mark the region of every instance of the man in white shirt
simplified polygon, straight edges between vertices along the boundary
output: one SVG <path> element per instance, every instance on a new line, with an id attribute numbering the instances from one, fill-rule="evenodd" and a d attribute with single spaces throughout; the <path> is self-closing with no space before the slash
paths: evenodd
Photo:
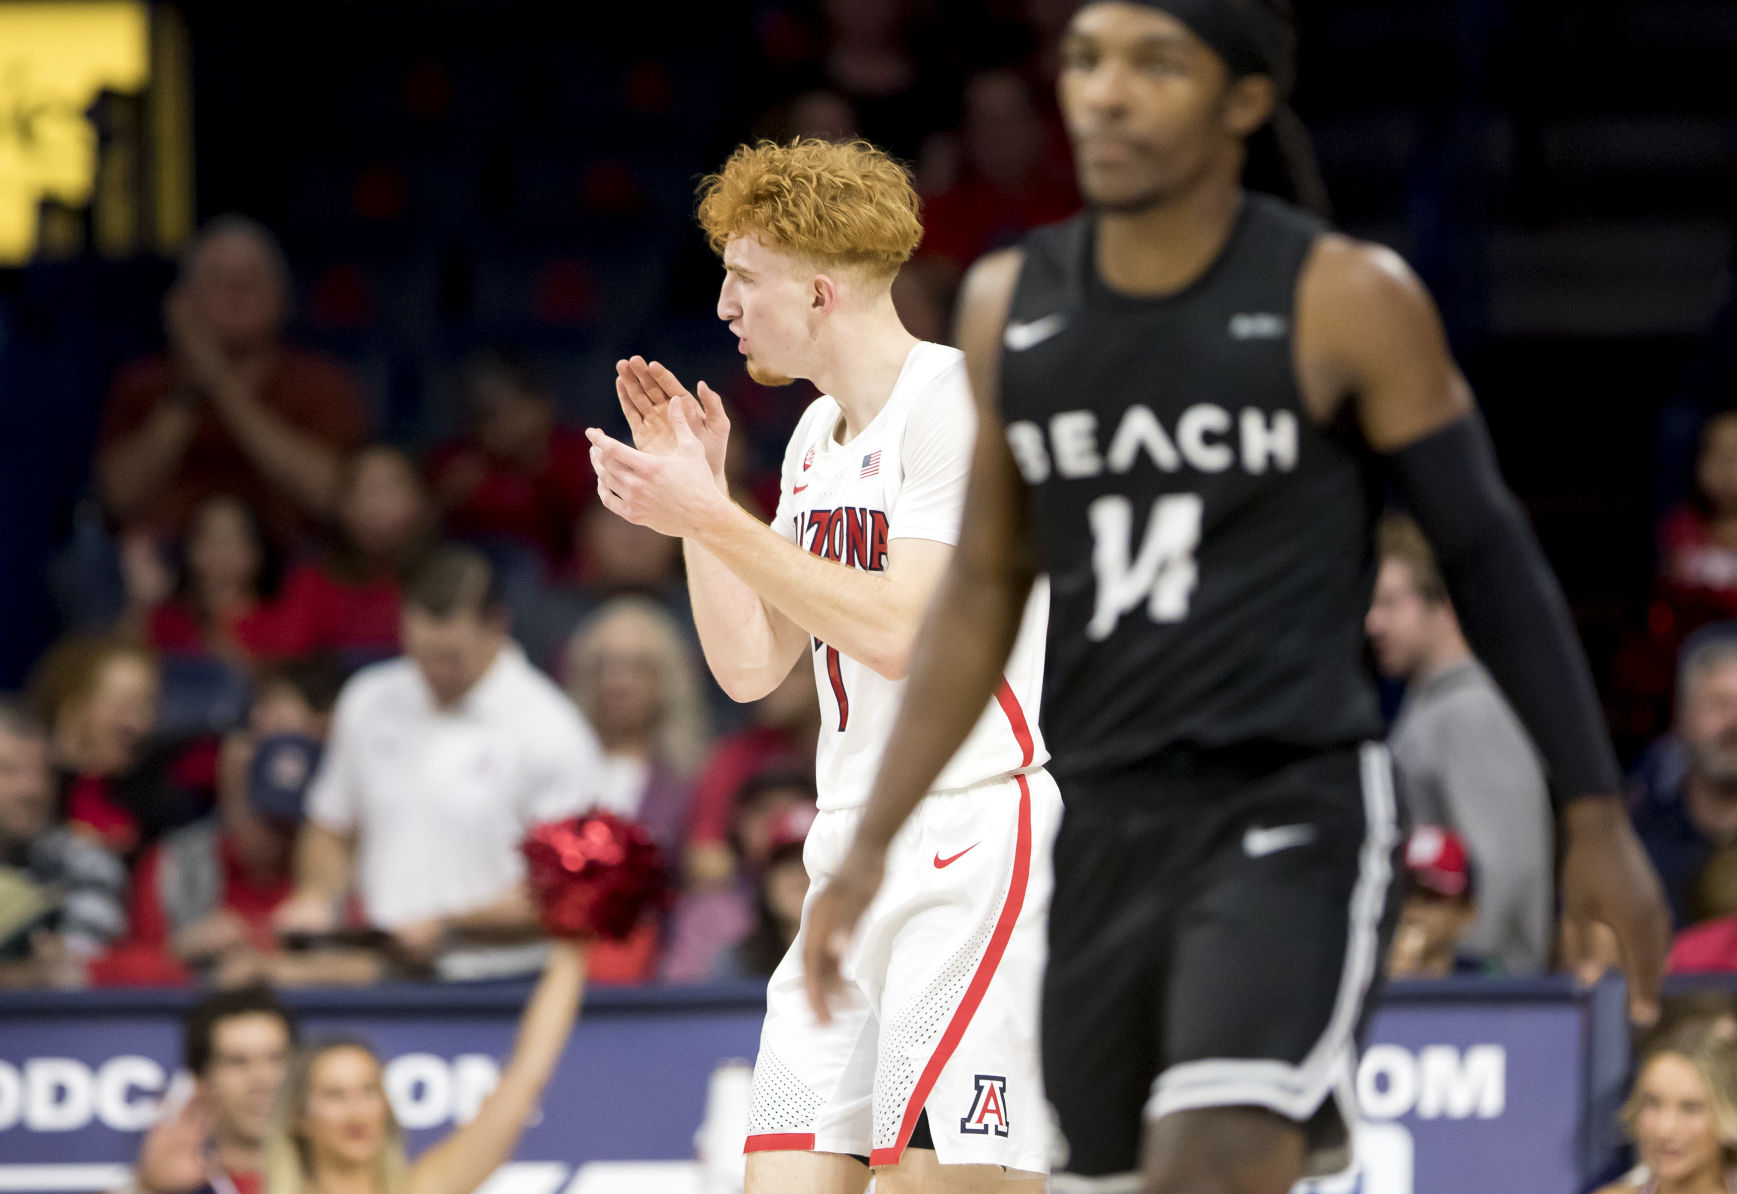
<path id="1" fill-rule="evenodd" d="M 717 395 L 701 382 L 697 401 L 666 368 L 636 358 L 618 364 L 618 392 L 639 451 L 591 431 L 602 502 L 630 521 L 683 539 L 695 621 L 709 665 L 726 693 L 745 702 L 769 693 L 801 659 L 812 663 L 824 715 L 817 760 L 818 816 L 804 846 L 811 891 L 797 940 L 771 977 L 747 1141 L 747 1194 L 856 1194 L 874 1177 L 883 1194 L 1038 1191 L 1048 1167 L 1049 1139 L 1035 1039 L 1050 879 L 1049 852 L 1061 806 L 1036 721 L 1047 597 L 1036 595 L 1016 643 L 1001 644 L 1008 662 L 996 700 L 880 860 L 886 880 L 842 960 L 843 993 L 819 1019 L 811 1008 L 802 951 L 814 897 L 831 880 L 854 836 L 904 689 L 903 680 L 924 613 L 959 539 L 976 418 L 959 351 L 915 339 L 897 317 L 889 287 L 921 237 L 916 197 L 902 168 L 869 145 L 805 141 L 742 147 L 702 187 L 700 218 L 727 272 L 718 305 L 758 381 L 811 380 L 826 392 L 805 413 L 785 454 L 780 505 L 770 528 L 730 502 L 723 472 L 728 424 Z"/>
<path id="2" fill-rule="evenodd" d="M 296 893 L 277 914 L 280 931 L 319 934 L 337 927 L 344 897 L 354 889 L 369 923 L 391 932 L 408 958 L 433 964 L 443 977 L 490 977 L 535 969 L 541 957 L 537 913 L 525 889 L 519 843 L 531 825 L 573 815 L 592 805 L 602 757 L 595 737 L 567 696 L 532 666 L 511 639 L 495 576 L 485 557 L 469 549 L 443 546 L 417 569 L 406 586 L 401 619 L 406 656 L 364 669 L 347 683 L 338 701 L 324 760 L 311 788 L 296 848 Z"/>

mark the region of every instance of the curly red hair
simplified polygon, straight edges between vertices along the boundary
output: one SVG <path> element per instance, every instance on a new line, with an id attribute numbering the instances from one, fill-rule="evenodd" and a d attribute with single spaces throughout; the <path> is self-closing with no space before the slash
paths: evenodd
<path id="1" fill-rule="evenodd" d="M 754 234 L 767 243 L 830 265 L 856 266 L 889 279 L 911 256 L 921 241 L 920 203 L 907 170 L 883 151 L 862 140 L 838 143 L 802 137 L 783 145 L 768 141 L 738 147 L 720 171 L 706 177 L 699 186 L 698 218 L 714 250 L 721 255 L 731 237 Z"/>

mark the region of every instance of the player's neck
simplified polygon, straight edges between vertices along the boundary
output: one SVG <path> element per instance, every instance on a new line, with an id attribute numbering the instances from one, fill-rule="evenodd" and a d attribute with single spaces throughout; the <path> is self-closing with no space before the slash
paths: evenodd
<path id="1" fill-rule="evenodd" d="M 885 300 L 832 330 L 831 341 L 809 380 L 838 403 L 843 416 L 841 443 L 861 432 L 885 406 L 913 348 L 920 342 L 900 322 L 889 295 Z"/>
<path id="2" fill-rule="evenodd" d="M 1135 212 L 1101 212 L 1097 218 L 1095 266 L 1101 281 L 1113 291 L 1134 297 L 1159 297 L 1178 292 L 1199 278 L 1221 254 L 1236 224 L 1243 200 L 1237 176 L 1226 173 L 1203 178 L 1199 183 L 1155 205 Z"/>

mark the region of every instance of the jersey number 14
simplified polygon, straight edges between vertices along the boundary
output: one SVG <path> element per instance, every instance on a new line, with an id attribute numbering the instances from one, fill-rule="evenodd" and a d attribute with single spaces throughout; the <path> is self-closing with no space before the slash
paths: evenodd
<path id="1" fill-rule="evenodd" d="M 1196 554 L 1201 532 L 1203 502 L 1198 494 L 1171 494 L 1156 499 L 1137 553 L 1133 553 L 1133 506 L 1129 498 L 1114 494 L 1096 498 L 1087 509 L 1093 537 L 1092 562 L 1096 588 L 1093 615 L 1087 627 L 1088 637 L 1097 642 L 1108 638 L 1124 614 L 1143 603 L 1152 622 L 1175 623 L 1185 619 L 1198 576 Z"/>

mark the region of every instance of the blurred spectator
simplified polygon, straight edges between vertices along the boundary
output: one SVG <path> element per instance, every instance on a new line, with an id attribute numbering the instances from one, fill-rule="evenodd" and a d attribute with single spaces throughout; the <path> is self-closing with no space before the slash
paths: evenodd
<path id="1" fill-rule="evenodd" d="M 493 572 L 484 556 L 472 549 L 448 546 L 432 551 L 411 575 L 403 601 L 406 656 L 362 670 L 345 685 L 295 848 L 296 894 L 276 914 L 280 933 L 331 934 L 341 925 L 343 901 L 354 886 L 370 924 L 392 933 L 403 956 L 452 979 L 530 972 L 542 962 L 538 917 L 526 891 L 519 843 L 529 825 L 573 815 L 595 804 L 601 763 L 597 740 L 569 699 L 512 645 Z"/>
<path id="2" fill-rule="evenodd" d="M 736 820 L 736 800 L 750 776 L 774 767 L 798 770 L 812 777 L 820 719 L 817 693 L 806 668 L 797 666 L 774 691 L 753 705 L 753 724 L 739 732 L 717 740 L 696 785 L 686 861 L 688 884 L 702 886 L 727 883 L 735 872 L 735 858 L 728 844 L 731 824 Z"/>
<path id="3" fill-rule="evenodd" d="M 950 72 L 941 67 L 925 70 L 911 48 L 931 44 L 915 32 L 916 6 L 908 0 L 822 0 L 820 7 L 827 28 L 823 64 L 826 86 L 844 97 L 853 105 L 865 138 L 906 160 L 914 160 L 928 133 L 951 123 L 956 110 Z"/>
<path id="4" fill-rule="evenodd" d="M 1728 411 L 1711 417 L 1704 425 L 1697 464 L 1695 495 L 1666 515 L 1659 526 L 1658 551 L 1661 582 L 1678 603 L 1710 607 L 1724 617 L 1737 616 L 1737 411 Z"/>
<path id="5" fill-rule="evenodd" d="M 918 261 L 942 267 L 944 275 L 954 285 L 970 265 L 985 253 L 1014 244 L 1029 229 L 1067 218 L 1080 208 L 1065 146 L 1046 121 L 1027 82 L 1013 70 L 999 69 L 976 74 L 964 86 L 964 118 L 958 136 L 958 161 L 953 178 L 924 197 L 924 236 Z"/>
<path id="6" fill-rule="evenodd" d="M 646 598 L 627 598 L 610 600 L 575 634 L 567 655 L 567 691 L 597 733 L 605 756 L 598 779 L 598 806 L 644 824 L 668 859 L 681 858 L 689 815 L 693 778 L 704 759 L 708 743 L 705 708 L 700 693 L 697 670 L 690 649 L 670 615 Z"/>
<path id="7" fill-rule="evenodd" d="M 762 941 L 751 957 L 759 959 L 778 922 L 773 910 L 789 911 L 789 875 L 770 881 L 766 878 L 778 849 L 804 839 L 815 814 L 816 796 L 812 772 L 774 766 L 750 776 L 734 795 L 735 819 L 728 848 L 728 865 L 733 868 L 733 881 L 697 887 L 683 895 L 673 916 L 660 977 L 671 983 L 692 983 L 758 972 L 732 956 L 737 947 L 758 930 Z"/>
<path id="8" fill-rule="evenodd" d="M 788 103 L 770 111 L 760 123 L 757 137 L 783 143 L 800 138 L 809 137 L 832 141 L 846 141 L 861 138 L 860 124 L 851 101 L 834 90 L 818 88 L 798 94 Z"/>
<path id="9" fill-rule="evenodd" d="M 562 660 L 576 628 L 608 600 L 629 595 L 649 599 L 673 617 L 686 637 L 695 642 L 681 559 L 680 541 L 628 522 L 599 503 L 590 504 L 573 527 L 575 562 L 567 572 L 554 578 L 524 609 L 515 609 L 515 629 L 530 658 L 550 673 L 560 672 Z"/>
<path id="10" fill-rule="evenodd" d="M 1552 810 L 1540 761 L 1524 730 L 1483 666 L 1474 659 L 1463 636 L 1429 545 L 1411 520 L 1391 515 L 1381 524 L 1379 536 L 1380 572 L 1366 625 L 1380 669 L 1407 681 L 1406 695 L 1390 734 L 1390 745 L 1414 823 L 1452 828 L 1466 844 L 1479 878 L 1479 914 L 1460 946 L 1467 954 L 1492 959 L 1511 975 L 1536 974 L 1548 967 L 1552 921 Z"/>
<path id="11" fill-rule="evenodd" d="M 153 960 L 156 974 L 184 980 L 190 971 L 215 971 L 226 980 L 245 973 L 282 983 L 306 976 L 276 972 L 257 957 L 277 949 L 272 915 L 292 891 L 291 856 L 305 792 L 315 770 L 342 679 L 334 663 L 315 659 L 278 665 L 260 677 L 247 728 L 230 735 L 223 744 L 217 815 L 172 833 L 143 855 L 133 871 L 130 945 L 141 957 L 134 960 L 135 977 Z"/>
<path id="12" fill-rule="evenodd" d="M 1467 954 L 1462 947 L 1479 911 L 1472 864 L 1461 839 L 1451 831 L 1430 824 L 1415 828 L 1408 841 L 1404 862 L 1411 880 L 1387 959 L 1386 972 L 1391 977 L 1442 978 L 1454 973 L 1485 973 L 1490 965 L 1484 958 Z"/>
<path id="13" fill-rule="evenodd" d="M 333 511 L 342 456 L 362 440 L 365 410 L 356 384 L 335 362 L 280 343 L 290 301 L 288 270 L 276 241 L 261 225 L 242 217 L 226 216 L 212 222 L 190 247 L 163 309 L 171 352 L 127 366 L 116 378 L 105 407 L 96 472 L 99 490 L 111 515 L 126 529 L 177 534 L 194 506 L 212 494 L 229 492 L 257 511 L 281 542 L 293 541 Z"/>
<path id="14" fill-rule="evenodd" d="M 1659 1021 L 1651 1029 L 1650 1037 L 1655 1040 L 1683 1030 L 1703 1032 L 1714 1039 L 1737 1042 L 1737 993 L 1727 989 L 1708 988 L 1664 996 L 1661 1000 Z"/>
<path id="15" fill-rule="evenodd" d="M 54 823 L 54 797 L 46 732 L 21 706 L 0 700 L 0 987 L 75 986 L 83 982 L 85 963 L 126 930 L 122 900 L 126 873 L 119 859 L 89 839 Z"/>
<path id="16" fill-rule="evenodd" d="M 1622 1109 L 1623 1124 L 1638 1149 L 1642 1164 L 1616 1182 L 1601 1188 L 1596 1194 L 1660 1194 L 1665 1191 L 1717 1194 L 1737 1186 L 1737 1045 L 1691 1024 L 1654 1040 L 1641 1059 L 1632 1093 Z"/>
<path id="17" fill-rule="evenodd" d="M 194 1005 L 184 1017 L 182 1045 L 184 1064 L 194 1083 L 180 1103 L 171 1105 L 146 1137 L 140 1152 L 133 1189 L 151 1194 L 263 1194 L 264 1146 L 298 1033 L 295 1018 L 267 988 L 251 987 L 215 994 Z"/>
<path id="18" fill-rule="evenodd" d="M 296 566 L 285 583 L 280 612 L 284 645 L 290 653 L 339 652 L 354 662 L 376 661 L 398 650 L 402 579 L 424 555 L 435 535 L 433 506 L 414 463 L 401 449 L 375 444 L 356 453 L 344 466 L 333 544 L 322 561 Z"/>
<path id="19" fill-rule="evenodd" d="M 52 762 L 58 772 L 59 813 L 82 832 L 127 858 L 166 832 L 192 820 L 199 810 L 193 797 L 173 776 L 166 753 L 146 750 L 157 715 L 161 673 L 150 651 L 121 639 L 74 635 L 55 644 L 38 664 L 31 680 L 32 704 L 49 729 Z"/>
<path id="20" fill-rule="evenodd" d="M 136 536 L 123 543 L 122 560 L 129 596 L 129 621 L 157 651 L 210 656 L 241 666 L 285 652 L 280 615 L 273 602 L 282 579 L 282 560 L 254 512 L 237 498 L 220 494 L 203 499 L 192 511 L 182 545 L 179 575 L 165 564 L 155 542 Z"/>
<path id="21" fill-rule="evenodd" d="M 810 881 L 802 858 L 806 836 L 816 816 L 813 806 L 798 805 L 784 810 L 770 826 L 767 857 L 758 874 L 754 924 L 744 939 L 724 956 L 711 977 L 720 979 L 770 976 L 796 938 Z"/>
<path id="22" fill-rule="evenodd" d="M 1737 842 L 1737 637 L 1709 637 L 1690 649 L 1681 666 L 1678 685 L 1676 734 L 1684 750 L 1684 764 L 1674 790 L 1656 791 L 1634 811 L 1636 830 L 1662 880 L 1677 929 L 1691 924 L 1690 889 L 1718 847 Z"/>
<path id="23" fill-rule="evenodd" d="M 1672 681 L 1680 655 L 1689 650 L 1694 635 L 1709 624 L 1737 617 L 1737 411 L 1727 411 L 1711 417 L 1701 426 L 1692 497 L 1667 512 L 1659 523 L 1657 539 L 1658 577 L 1643 626 L 1624 637 L 1613 662 L 1613 717 L 1617 733 L 1642 742 L 1658 733 L 1668 716 Z"/>
<path id="24" fill-rule="evenodd" d="M 578 513 L 593 499 L 596 483 L 590 467 L 588 443 L 580 431 L 556 425 L 555 395 L 545 382 L 522 363 L 492 353 L 472 361 L 465 369 L 463 387 L 468 426 L 466 437 L 440 446 L 431 454 L 427 473 L 447 534 L 486 544 L 499 542 L 534 551 L 550 567 L 566 562 Z"/>

